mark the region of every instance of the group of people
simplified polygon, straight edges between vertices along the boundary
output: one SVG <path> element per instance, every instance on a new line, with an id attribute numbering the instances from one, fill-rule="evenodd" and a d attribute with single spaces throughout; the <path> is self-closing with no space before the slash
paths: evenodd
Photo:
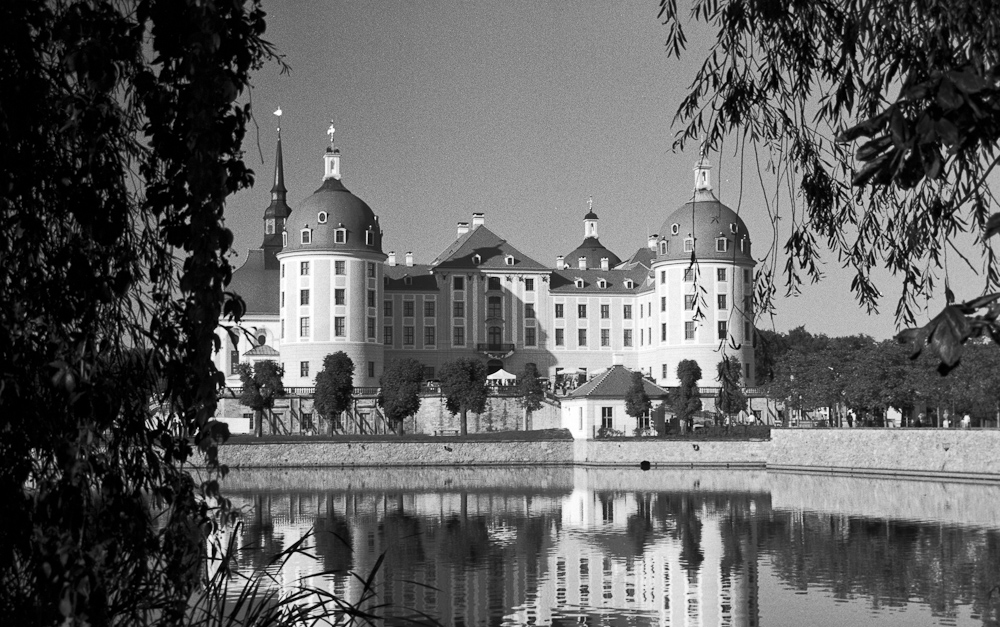
<path id="1" fill-rule="evenodd" d="M 933 421 L 929 419 L 922 411 L 915 418 L 910 426 L 917 428 L 928 427 L 934 427 Z M 956 426 L 962 429 L 969 429 L 971 426 L 971 417 L 966 412 Z M 944 412 L 940 422 L 940 428 L 954 428 L 948 412 Z"/>

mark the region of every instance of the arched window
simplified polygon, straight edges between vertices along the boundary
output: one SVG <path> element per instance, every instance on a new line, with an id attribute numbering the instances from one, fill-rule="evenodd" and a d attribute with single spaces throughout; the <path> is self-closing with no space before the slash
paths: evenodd
<path id="1" fill-rule="evenodd" d="M 635 285 L 633 280 L 631 279 L 626 279 L 624 282 L 624 287 L 627 289 L 633 289 Z"/>
<path id="2" fill-rule="evenodd" d="M 311 230 L 307 228 L 306 229 L 302 229 L 301 234 L 301 244 L 311 244 Z"/>
<path id="3" fill-rule="evenodd" d="M 341 224 L 340 227 L 335 230 L 334 242 L 338 244 L 346 243 L 347 237 L 347 230 Z"/>
<path id="4" fill-rule="evenodd" d="M 579 278 L 575 279 L 575 284 L 576 288 L 583 288 L 584 286 L 584 281 L 582 278 Z"/>
<path id="5" fill-rule="evenodd" d="M 602 289 L 606 289 L 607 287 L 607 281 L 603 278 L 602 278 L 598 280 L 598 287 Z"/>
<path id="6" fill-rule="evenodd" d="M 480 265 L 482 261 L 480 254 L 476 254 L 472 256 L 472 261 L 474 265 Z"/>
<path id="7" fill-rule="evenodd" d="M 513 266 L 514 264 L 514 256 L 509 254 L 505 256 L 505 264 L 509 266 Z"/>
<path id="8" fill-rule="evenodd" d="M 665 240 L 661 240 L 659 245 L 660 251 L 660 255 L 666 255 L 668 251 L 668 242 Z"/>

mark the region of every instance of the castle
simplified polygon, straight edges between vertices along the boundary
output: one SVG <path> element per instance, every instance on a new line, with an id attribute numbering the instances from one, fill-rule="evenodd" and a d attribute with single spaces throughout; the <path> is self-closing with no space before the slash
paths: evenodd
<path id="1" fill-rule="evenodd" d="M 644 373 L 662 386 L 677 385 L 676 366 L 684 358 L 698 361 L 706 384 L 715 378 L 716 364 L 727 354 L 741 361 L 745 386 L 754 382 L 751 240 L 743 219 L 713 195 L 710 164 L 703 153 L 696 164 L 693 193 L 664 219 L 661 229 L 624 260 L 599 242 L 598 217 L 591 205 L 583 218 L 583 240 L 577 248 L 557 258 L 554 268 L 528 257 L 488 227 L 484 213 L 473 213 L 470 222 L 458 222 L 455 240 L 429 264 L 415 264 L 412 253 L 383 252 L 383 227 L 373 209 L 347 189 L 342 179 L 340 150 L 334 147 L 332 138 L 322 158 L 323 173 L 321 186 L 293 210 L 286 201 L 281 140 L 279 133 L 270 205 L 264 211 L 263 242 L 234 273 L 229 289 L 241 295 L 247 306 L 241 325 L 247 336 L 235 345 L 220 327 L 216 364 L 233 388 L 241 385 L 234 369 L 238 363 L 269 359 L 284 365 L 286 387 L 312 387 L 326 355 L 342 350 L 355 362 L 355 387 L 376 387 L 387 362 L 408 356 L 424 363 L 426 379 L 434 379 L 442 364 L 459 357 L 478 357 L 494 370 L 518 373 L 530 361 L 550 380 L 566 374 L 580 379 L 618 364 Z"/>

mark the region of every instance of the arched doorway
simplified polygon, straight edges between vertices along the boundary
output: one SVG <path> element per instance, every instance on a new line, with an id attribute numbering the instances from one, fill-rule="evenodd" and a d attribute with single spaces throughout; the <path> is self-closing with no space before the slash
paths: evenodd
<path id="1" fill-rule="evenodd" d="M 503 362 L 498 359 L 490 359 L 487 363 L 487 375 L 493 374 L 503 368 Z"/>

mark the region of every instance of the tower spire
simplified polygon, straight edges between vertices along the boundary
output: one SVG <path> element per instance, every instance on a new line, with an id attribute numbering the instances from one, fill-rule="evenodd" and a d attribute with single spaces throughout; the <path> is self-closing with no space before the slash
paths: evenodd
<path id="1" fill-rule="evenodd" d="M 274 179 L 274 183 L 271 190 L 272 201 L 278 201 L 285 202 L 287 189 L 285 189 L 283 167 L 283 156 L 282 151 L 280 118 L 282 112 L 280 107 L 273 113 L 278 117 L 277 134 L 278 132 Z"/>
<path id="2" fill-rule="evenodd" d="M 712 167 L 706 155 L 707 149 L 707 138 L 703 138 L 699 152 L 699 159 L 694 169 L 695 175 L 695 192 L 703 191 L 710 192 L 712 191 L 710 176 L 710 171 Z"/>

